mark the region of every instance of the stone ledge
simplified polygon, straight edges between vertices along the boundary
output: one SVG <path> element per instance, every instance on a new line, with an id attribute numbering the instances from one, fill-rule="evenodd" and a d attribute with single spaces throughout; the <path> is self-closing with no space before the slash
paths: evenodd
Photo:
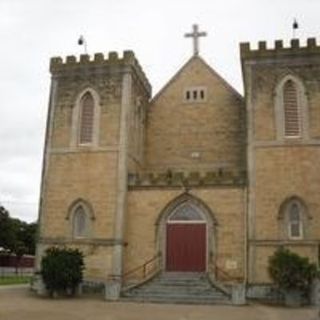
<path id="1" fill-rule="evenodd" d="M 250 246 L 251 245 L 265 247 L 271 246 L 269 247 L 289 246 L 287 247 L 294 246 L 319 246 L 320 242 L 319 240 L 305 239 L 288 240 L 268 239 L 249 239 L 248 241 Z"/>
<path id="2" fill-rule="evenodd" d="M 218 186 L 222 185 L 227 186 L 241 186 L 246 185 L 246 172 L 219 169 L 216 171 L 209 171 L 204 173 L 196 171 L 188 172 L 173 172 L 169 170 L 166 172 L 160 173 L 160 172 L 137 174 L 129 174 L 128 179 L 128 186 L 131 187 L 185 187 L 183 188 L 202 186 Z"/>
<path id="3" fill-rule="evenodd" d="M 124 241 L 117 239 L 112 238 L 108 239 L 95 238 L 91 238 L 75 239 L 67 237 L 41 237 L 38 242 L 42 244 L 59 245 L 94 245 L 108 246 L 121 245 L 127 245 Z"/>

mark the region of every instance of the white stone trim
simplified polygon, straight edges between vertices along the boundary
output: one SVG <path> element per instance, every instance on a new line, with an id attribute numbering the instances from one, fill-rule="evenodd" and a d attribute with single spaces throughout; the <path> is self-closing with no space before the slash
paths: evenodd
<path id="1" fill-rule="evenodd" d="M 100 104 L 100 97 L 96 90 L 90 87 L 87 87 L 81 91 L 78 95 L 75 102 L 72 114 L 71 136 L 70 147 L 73 149 L 79 147 L 97 147 L 99 144 L 100 120 L 100 115 L 101 111 Z M 82 98 L 88 91 L 92 95 L 94 102 L 94 109 L 93 130 L 92 143 L 81 144 L 79 143 L 80 127 L 81 102 Z"/>

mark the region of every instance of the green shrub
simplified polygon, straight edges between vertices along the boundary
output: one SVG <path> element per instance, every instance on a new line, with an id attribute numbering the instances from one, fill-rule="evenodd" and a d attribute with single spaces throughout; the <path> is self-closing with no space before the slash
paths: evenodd
<path id="1" fill-rule="evenodd" d="M 84 263 L 83 260 L 83 254 L 79 250 L 75 249 L 69 249 L 65 248 L 61 249 L 56 247 L 52 247 L 46 250 L 46 255 L 42 258 L 41 265 L 41 274 L 46 287 L 51 297 L 55 292 L 61 292 L 68 293 L 74 295 L 77 287 L 81 283 L 83 276 Z"/>
<path id="2" fill-rule="evenodd" d="M 289 249 L 279 248 L 269 259 L 269 265 L 268 270 L 271 277 L 276 284 L 282 289 L 286 291 L 291 290 L 297 290 L 305 292 L 310 288 L 311 282 L 317 274 L 317 269 L 315 264 L 309 262 L 308 258 L 299 256 L 299 255 L 288 250 Z"/>

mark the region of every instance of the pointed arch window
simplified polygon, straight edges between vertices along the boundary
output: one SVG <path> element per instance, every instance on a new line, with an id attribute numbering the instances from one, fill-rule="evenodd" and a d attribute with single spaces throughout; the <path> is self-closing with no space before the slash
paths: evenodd
<path id="1" fill-rule="evenodd" d="M 294 202 L 290 203 L 288 209 L 288 232 L 289 238 L 294 239 L 301 239 L 303 236 L 302 212 L 300 204 L 298 202 L 294 201 Z"/>
<path id="2" fill-rule="evenodd" d="M 284 234 L 283 234 L 287 239 L 296 240 L 302 239 L 306 238 L 308 231 L 308 220 L 312 218 L 303 200 L 295 196 L 284 201 L 280 207 L 279 214 L 279 219 L 281 222 L 281 229 L 283 230 Z"/>
<path id="3" fill-rule="evenodd" d="M 83 146 L 93 148 L 99 146 L 99 138 L 100 116 L 101 111 L 100 108 L 100 97 L 96 90 L 91 88 L 87 88 L 80 93 L 79 93 L 75 101 L 75 104 L 73 109 L 72 118 L 71 134 L 70 145 L 72 148 L 76 148 L 79 146 Z"/>
<path id="4" fill-rule="evenodd" d="M 301 136 L 301 123 L 299 106 L 297 86 L 293 80 L 289 79 L 284 83 L 283 90 L 283 97 L 284 119 L 284 133 L 285 137 L 297 137 Z"/>
<path id="5" fill-rule="evenodd" d="M 80 238 L 87 237 L 88 235 L 88 217 L 83 206 L 79 205 L 74 212 L 73 217 L 73 224 L 72 222 L 73 228 L 73 237 L 76 238 Z"/>
<path id="6" fill-rule="evenodd" d="M 297 139 L 297 141 L 301 138 L 308 139 L 308 106 L 306 92 L 304 84 L 298 77 L 291 75 L 287 75 L 277 84 L 275 91 L 275 120 L 277 131 L 277 140 L 290 139 Z"/>
<path id="7" fill-rule="evenodd" d="M 82 97 L 80 103 L 80 111 L 79 132 L 79 143 L 82 144 L 87 144 L 92 143 L 93 139 L 94 119 L 94 100 L 92 95 L 90 92 L 86 92 Z"/>
<path id="8" fill-rule="evenodd" d="M 203 217 L 202 215 L 197 208 L 192 205 L 188 204 L 183 204 L 173 211 L 168 220 L 169 224 L 170 222 L 183 221 L 198 221 L 205 222 Z"/>
<path id="9" fill-rule="evenodd" d="M 92 236 L 93 228 L 93 222 L 95 219 L 94 210 L 90 203 L 82 199 L 78 199 L 71 203 L 66 215 L 66 220 L 69 220 L 70 236 L 73 238 L 87 238 Z"/>

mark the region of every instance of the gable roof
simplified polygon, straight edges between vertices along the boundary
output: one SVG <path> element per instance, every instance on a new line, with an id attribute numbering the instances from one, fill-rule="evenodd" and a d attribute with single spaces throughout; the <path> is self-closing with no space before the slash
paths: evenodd
<path id="1" fill-rule="evenodd" d="M 154 103 L 171 84 L 190 66 L 193 61 L 197 60 L 201 62 L 205 67 L 214 77 L 218 78 L 225 87 L 226 88 L 231 91 L 236 95 L 237 95 L 239 99 L 244 100 L 244 97 L 233 87 L 221 76 L 208 64 L 206 62 L 202 57 L 198 56 L 192 56 L 177 72 L 158 92 L 151 100 L 150 103 Z"/>

